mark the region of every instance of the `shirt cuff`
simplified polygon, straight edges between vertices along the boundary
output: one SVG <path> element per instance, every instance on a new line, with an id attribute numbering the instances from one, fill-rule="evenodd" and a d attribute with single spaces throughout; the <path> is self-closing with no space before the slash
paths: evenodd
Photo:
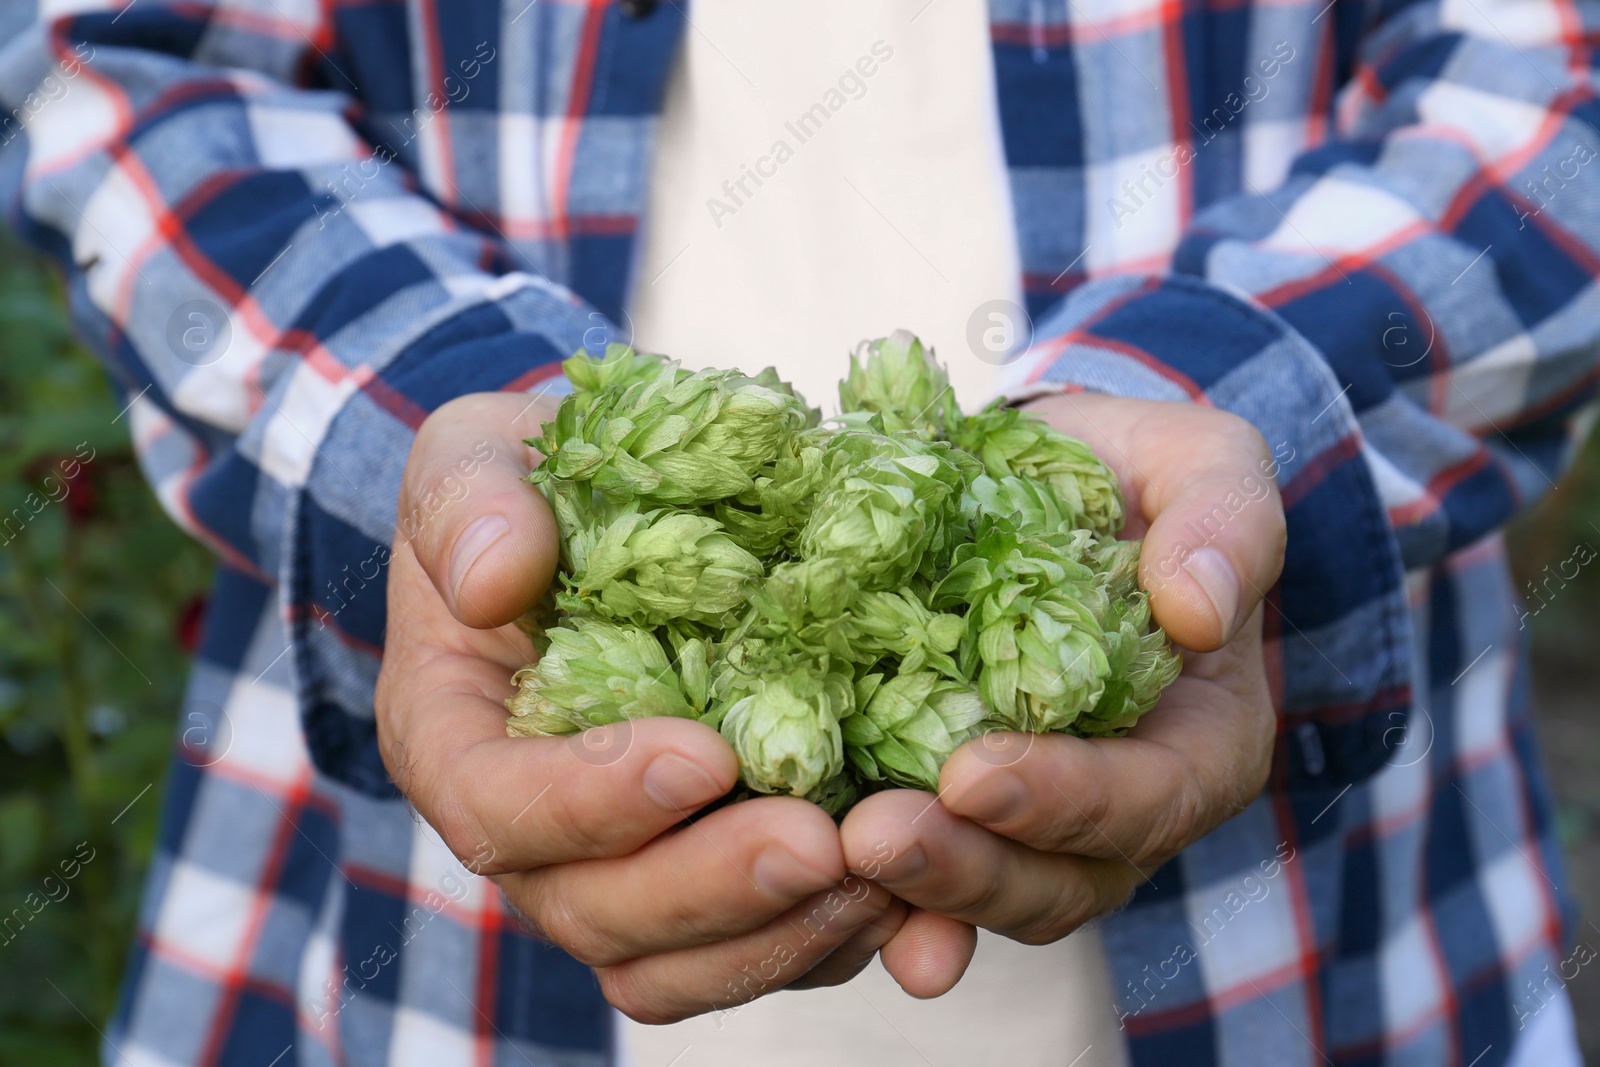
<path id="1" fill-rule="evenodd" d="M 286 551 L 279 571 L 290 643 L 294 691 L 311 760 L 319 773 L 371 796 L 397 796 L 378 748 L 373 696 L 387 627 L 387 573 L 395 531 L 429 520 L 426 501 L 415 515 L 396 514 L 401 477 L 417 429 L 430 412 L 450 399 L 473 392 L 510 391 L 559 396 L 571 391 L 560 362 L 584 346 L 586 317 L 536 292 L 517 301 L 476 305 L 437 324 L 410 343 L 341 405 L 318 442 L 304 486 L 287 501 Z M 493 451 L 487 441 L 462 441 L 459 480 L 464 492 Z"/>

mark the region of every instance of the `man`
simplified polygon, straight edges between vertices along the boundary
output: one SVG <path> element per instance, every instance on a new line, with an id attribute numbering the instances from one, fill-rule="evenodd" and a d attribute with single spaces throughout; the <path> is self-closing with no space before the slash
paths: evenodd
<path id="1" fill-rule="evenodd" d="M 1559 859 L 1530 737 L 1511 592 L 1495 531 L 1559 472 L 1594 371 L 1596 234 L 1583 167 L 1600 147 L 1583 43 L 1591 6 L 1529 3 L 1360 7 L 991 4 L 992 104 L 970 80 L 975 5 L 891 5 L 847 37 L 842 3 L 784 15 L 670 5 L 139 3 L 43 12 L 8 36 L 0 80 L 20 133 L 4 147 L 11 223 L 64 261 L 80 323 L 118 375 L 152 480 L 172 511 L 223 556 L 218 591 L 191 694 L 227 739 L 179 753 L 135 963 L 106 1055 L 135 1062 L 597 1061 L 610 1046 L 604 998 L 642 1022 L 790 1011 L 821 992 L 741 1004 L 784 987 L 845 983 L 874 957 L 913 995 L 960 994 L 978 926 L 1024 944 L 1052 943 L 1134 898 L 1099 928 L 1105 954 L 1064 967 L 1104 1009 L 1090 1062 L 1576 1063 L 1565 998 L 1529 999 L 1523 985 L 1563 956 Z M 652 720 L 571 744 L 504 738 L 500 700 L 529 650 L 511 625 L 554 573 L 553 523 L 518 477 L 532 459 L 520 445 L 559 391 L 556 360 L 625 333 L 690 360 L 803 366 L 811 339 L 761 336 L 787 295 L 833 314 L 832 271 L 889 322 L 951 309 L 928 333 L 968 393 L 1006 390 L 1096 447 L 1125 479 L 1157 618 L 1194 655 L 1169 699 L 1128 742 L 970 746 L 947 767 L 939 800 L 898 790 L 869 799 L 837 829 L 815 807 L 772 797 L 675 828 L 734 781 L 730 751 L 699 724 Z M 797 206 L 805 253 L 766 263 L 746 245 L 771 200 L 823 180 L 810 164 L 858 115 L 879 140 L 953 108 L 971 99 L 956 137 L 911 137 Z M 874 219 L 868 267 L 899 241 L 961 294 L 902 304 L 891 270 L 853 275 L 825 253 L 851 234 Z M 996 272 L 1011 257 L 1036 326 L 1025 354 L 983 341 Z M 719 184 L 682 180 L 708 130 L 761 128 L 778 123 Z M 672 236 L 689 209 L 726 242 L 698 265 Z M 1008 197 L 1016 217 L 1014 250 L 971 247 L 982 236 Z M 1029 1031 L 1036 1062 L 1070 1062 L 1069 1034 Z M 635 230 L 650 195 L 649 264 L 629 291 Z M 694 92 L 724 62 L 751 96 Z M 792 922 L 831 898 L 837 918 L 805 939 Z M 971 152 L 992 144 L 1010 172 L 987 183 Z M 899 166 L 918 174 L 881 203 L 872 182 Z M 828 276 L 786 294 L 781 271 L 796 263 Z M 919 208 L 914 187 L 967 175 Z M 966 1016 L 962 1030 L 1000 1032 L 1012 1021 Z M 743 24 L 759 62 L 723 43 Z M 663 91 L 685 36 L 677 96 Z M 515 914 L 568 954 L 521 935 Z M 784 54 L 819 79 L 796 87 Z"/>

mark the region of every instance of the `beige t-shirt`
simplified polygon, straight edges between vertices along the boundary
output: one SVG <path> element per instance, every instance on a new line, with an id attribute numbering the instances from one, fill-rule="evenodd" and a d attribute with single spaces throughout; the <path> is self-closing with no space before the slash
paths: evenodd
<path id="1" fill-rule="evenodd" d="M 638 345 L 701 366 L 775 367 L 826 411 L 837 411 L 837 382 L 857 341 L 908 327 L 934 346 L 965 408 L 981 407 L 996 391 L 995 332 L 1007 329 L 998 301 L 1020 302 L 1019 268 L 996 117 L 986 15 L 982 0 L 821 0 L 795 5 L 696 0 L 680 61 L 669 87 L 638 274 L 626 323 Z M 1099 937 L 1090 929 L 1050 947 L 1032 948 L 984 933 L 968 976 L 949 996 L 926 1002 L 907 997 L 877 963 L 843 988 L 775 994 L 738 1010 L 662 1028 L 619 1022 L 624 1062 L 632 1067 L 781 1067 L 827 1063 L 917 1067 L 983 1063 L 1085 1067 L 1125 1063 Z"/>

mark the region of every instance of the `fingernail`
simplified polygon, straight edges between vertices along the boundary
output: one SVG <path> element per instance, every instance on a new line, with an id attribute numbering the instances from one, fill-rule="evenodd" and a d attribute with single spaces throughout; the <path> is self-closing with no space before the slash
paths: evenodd
<path id="1" fill-rule="evenodd" d="M 803 862 L 786 848 L 778 845 L 769 845 L 758 854 L 751 872 L 752 880 L 762 889 L 779 897 L 799 898 L 834 885 L 836 880 L 832 875 L 819 871 Z"/>
<path id="2" fill-rule="evenodd" d="M 480 517 L 467 526 L 458 538 L 452 551 L 450 566 L 451 595 L 456 596 L 471 568 L 483 553 L 510 530 L 510 525 L 503 515 L 493 514 Z"/>
<path id="3" fill-rule="evenodd" d="M 1205 546 L 1191 553 L 1183 565 L 1184 570 L 1195 580 L 1210 601 L 1220 620 L 1225 634 L 1231 633 L 1235 626 L 1239 603 L 1239 578 L 1231 563 L 1221 551 L 1213 547 Z"/>
<path id="4" fill-rule="evenodd" d="M 957 813 L 982 823 L 999 823 L 1007 821 L 1020 811 L 1026 801 L 1026 790 L 1024 785 L 1013 773 L 997 772 L 991 774 L 970 792 L 957 798 L 952 806 Z"/>
<path id="5" fill-rule="evenodd" d="M 666 753 L 656 757 L 647 767 L 643 777 L 643 788 L 652 801 L 665 810 L 686 814 L 721 795 L 725 790 L 711 774 L 694 762 L 677 754 Z"/>

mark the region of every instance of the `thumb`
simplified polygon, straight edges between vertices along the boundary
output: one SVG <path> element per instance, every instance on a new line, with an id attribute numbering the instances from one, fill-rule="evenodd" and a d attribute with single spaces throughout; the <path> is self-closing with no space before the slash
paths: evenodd
<path id="1" fill-rule="evenodd" d="M 1152 401 L 1095 394 L 1056 394 L 1027 405 L 1059 429 L 1082 439 L 1117 472 L 1128 497 L 1130 535 L 1143 527 L 1139 583 L 1149 592 L 1154 618 L 1177 644 L 1199 653 L 1216 650 L 1233 638 L 1280 576 L 1287 535 L 1273 452 L 1254 427 L 1235 415 L 1198 404 Z"/>
<path id="2" fill-rule="evenodd" d="M 1284 516 L 1275 483 L 1258 469 L 1256 458 L 1247 452 L 1238 456 L 1212 456 L 1201 470 L 1192 471 L 1159 507 L 1146 532 L 1140 562 L 1140 582 L 1149 593 L 1155 619 L 1179 645 L 1197 651 L 1213 651 L 1231 639 L 1276 581 L 1282 565 L 1285 541 Z"/>
<path id="3" fill-rule="evenodd" d="M 552 415 L 555 401 L 512 393 L 480 393 L 457 398 L 434 411 L 419 429 L 408 459 L 398 503 L 396 542 L 407 541 L 447 607 L 461 623 L 480 629 L 508 624 L 533 607 L 544 594 L 555 573 L 559 551 L 558 527 L 543 494 L 522 480 L 539 456 L 521 440 L 536 433 L 539 421 Z"/>

